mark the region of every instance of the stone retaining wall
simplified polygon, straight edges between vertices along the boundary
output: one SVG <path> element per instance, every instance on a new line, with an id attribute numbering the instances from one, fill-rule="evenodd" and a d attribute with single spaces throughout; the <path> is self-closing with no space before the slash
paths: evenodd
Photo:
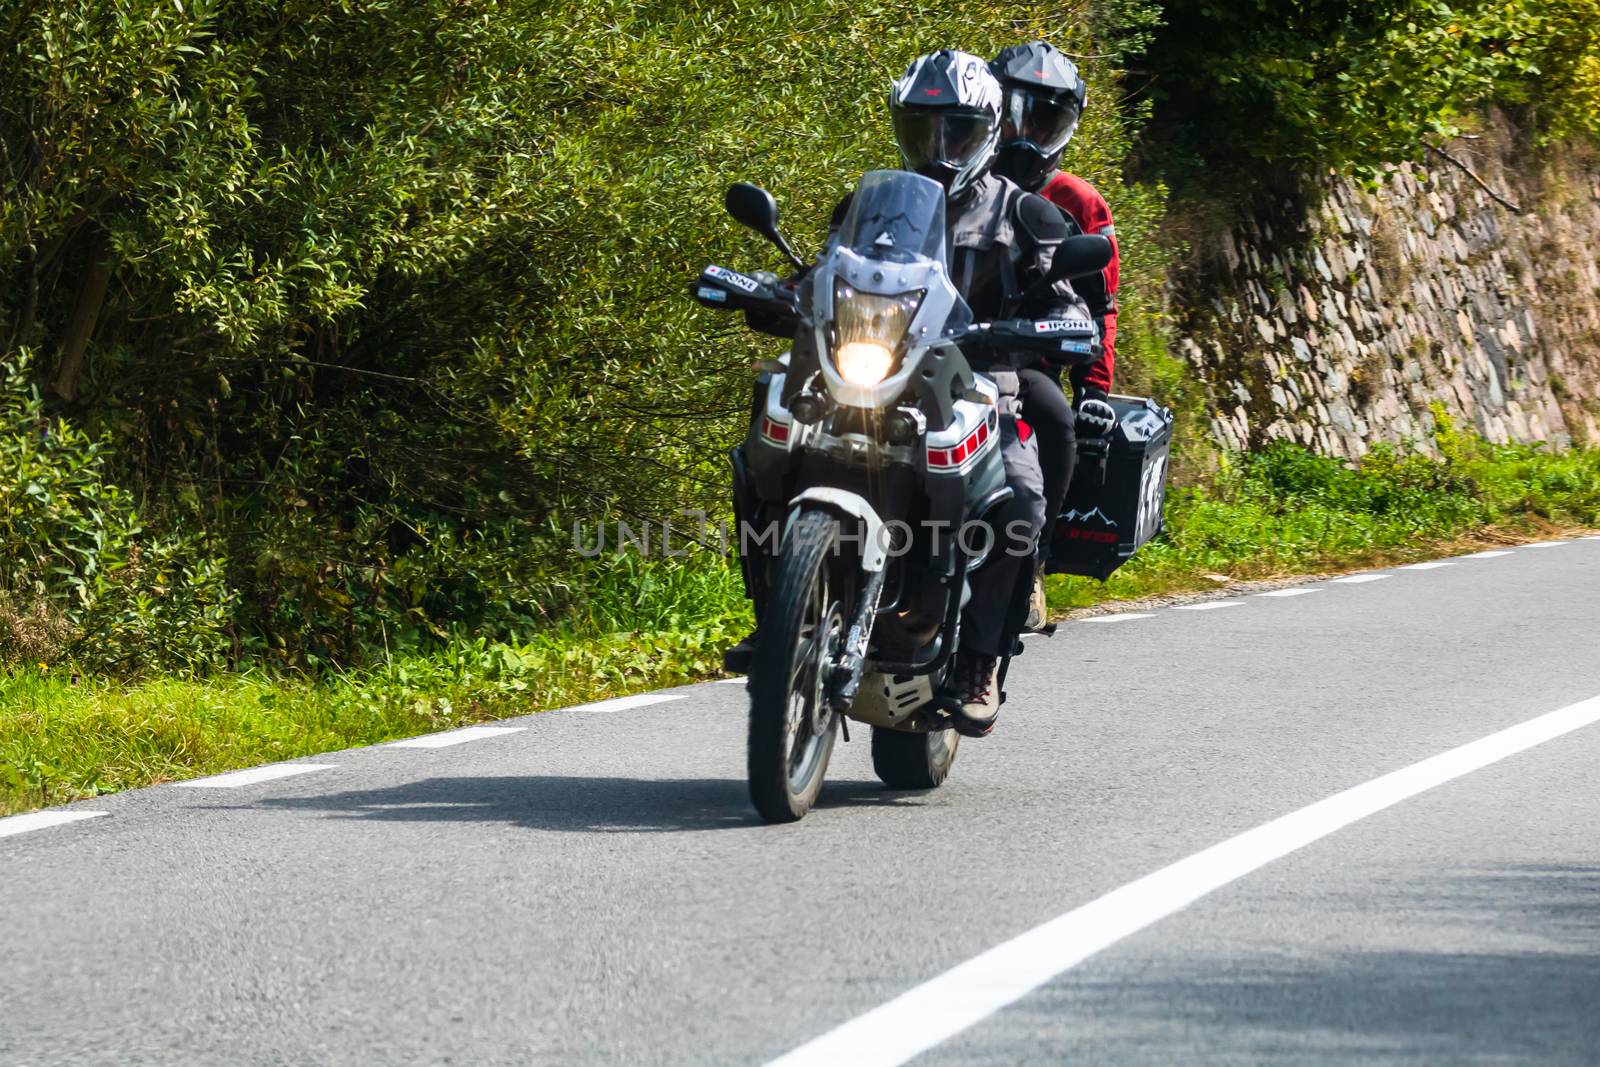
<path id="1" fill-rule="evenodd" d="M 1430 448 L 1435 405 L 1492 441 L 1600 442 L 1600 171 L 1592 154 L 1562 148 L 1531 159 L 1503 119 L 1495 117 L 1479 137 L 1451 144 L 1447 151 L 1525 211 L 1519 215 L 1499 204 L 1471 177 L 1439 157 L 1393 170 L 1375 190 L 1334 176 L 1198 247 L 1178 294 L 1183 353 L 1209 387 L 1212 433 L 1226 447 L 1242 450 L 1275 438 L 1290 438 L 1329 454 L 1358 458 L 1373 442 L 1412 440 Z"/>

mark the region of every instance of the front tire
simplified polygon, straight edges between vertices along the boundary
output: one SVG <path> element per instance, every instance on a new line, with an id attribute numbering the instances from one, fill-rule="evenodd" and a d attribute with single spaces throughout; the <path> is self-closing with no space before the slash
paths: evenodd
<path id="1" fill-rule="evenodd" d="M 926 790 L 938 787 L 947 778 L 961 738 L 953 729 L 918 733 L 881 727 L 873 727 L 871 749 L 874 770 L 887 787 L 899 790 Z"/>
<path id="2" fill-rule="evenodd" d="M 751 713 L 747 756 L 749 787 L 755 808 L 766 821 L 776 823 L 796 822 L 810 810 L 820 791 L 837 732 L 838 717 L 826 708 L 825 666 L 843 639 L 844 620 L 840 597 L 835 593 L 830 557 L 837 538 L 837 521 L 827 511 L 803 511 L 786 537 L 768 602 L 759 628 L 761 637 L 750 675 Z"/>

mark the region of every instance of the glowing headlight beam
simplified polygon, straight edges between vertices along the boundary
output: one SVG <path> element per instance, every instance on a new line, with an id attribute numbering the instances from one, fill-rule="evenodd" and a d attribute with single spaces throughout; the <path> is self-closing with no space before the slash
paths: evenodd
<path id="1" fill-rule="evenodd" d="M 865 387 L 875 386 L 887 377 L 893 362 L 893 354 L 888 347 L 873 341 L 851 341 L 840 346 L 835 356 L 840 376 L 852 384 Z"/>

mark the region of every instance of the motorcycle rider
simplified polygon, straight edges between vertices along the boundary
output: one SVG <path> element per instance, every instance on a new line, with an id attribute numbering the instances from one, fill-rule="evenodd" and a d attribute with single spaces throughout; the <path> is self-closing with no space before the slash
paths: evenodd
<path id="1" fill-rule="evenodd" d="M 1104 197 L 1082 177 L 1060 170 L 1061 158 L 1076 129 L 1086 103 L 1087 86 L 1073 62 L 1048 42 L 1037 41 L 1005 48 L 991 62 L 991 70 L 1004 89 L 1002 140 L 993 169 L 1024 189 L 1042 195 L 1056 205 L 1080 233 L 1105 235 L 1112 243 L 1113 259 L 1099 275 L 1074 280 L 1073 287 L 1084 297 L 1100 331 L 1103 352 L 1095 361 L 1073 367 L 1068 375 L 1075 402 L 1069 407 L 1060 388 L 1058 366 L 1031 371 L 1022 415 L 1038 432 L 1047 495 L 1047 514 L 1053 520 L 1060 512 L 1072 480 L 1078 436 L 1103 436 L 1115 427 L 1115 413 L 1107 401 L 1114 371 L 1119 259 L 1112 215 Z M 1043 583 L 1036 579 L 1029 625 L 1044 623 Z"/>
<path id="2" fill-rule="evenodd" d="M 1067 281 L 1058 281 L 1041 295 L 1018 303 L 1028 287 L 1047 272 L 1055 247 L 1073 233 L 1067 221 L 1050 202 L 991 172 L 1001 134 L 1003 90 L 985 61 L 968 53 L 944 50 L 917 58 L 889 93 L 892 124 L 905 168 L 940 182 L 946 188 L 951 277 L 979 322 L 1014 316 L 1037 318 L 1089 317 L 1089 309 Z M 1026 592 L 1028 553 L 1015 550 L 1021 529 L 1035 539 L 1045 523 L 1046 501 L 1037 443 L 1024 420 L 1002 418 L 1001 453 L 1012 498 L 990 521 L 995 547 L 985 565 L 970 575 L 971 598 L 964 612 L 952 683 L 961 709 L 955 724 L 964 735 L 981 737 L 992 729 L 999 709 L 998 664 L 1015 639 L 1025 604 L 1017 594 Z M 990 374 L 1014 395 L 1019 390 L 1014 368 L 1031 366 L 1033 359 L 989 361 L 974 355 L 973 368 Z M 726 668 L 746 671 L 759 636 L 753 633 L 725 656 Z M 843 218 L 848 201 L 834 213 L 835 225 Z"/>

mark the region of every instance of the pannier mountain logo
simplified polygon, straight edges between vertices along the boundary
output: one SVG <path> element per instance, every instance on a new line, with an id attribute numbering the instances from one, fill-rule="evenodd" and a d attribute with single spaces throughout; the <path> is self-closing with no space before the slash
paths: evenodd
<path id="1" fill-rule="evenodd" d="M 1118 542 L 1117 522 L 1109 517 L 1097 506 L 1086 512 L 1075 509 L 1063 513 L 1058 520 L 1058 524 L 1066 527 L 1066 535 L 1069 540 L 1084 540 L 1108 544 Z"/>

